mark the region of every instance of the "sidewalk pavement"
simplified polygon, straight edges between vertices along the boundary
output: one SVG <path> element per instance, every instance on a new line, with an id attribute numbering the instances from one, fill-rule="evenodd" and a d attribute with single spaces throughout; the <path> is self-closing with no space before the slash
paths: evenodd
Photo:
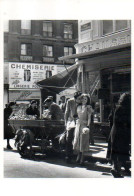
<path id="1" fill-rule="evenodd" d="M 89 159 L 105 162 L 107 162 L 106 156 L 107 152 L 108 143 L 104 140 L 100 140 L 96 139 L 98 140 L 95 139 L 94 145 L 91 145 L 90 143 L 89 152 L 86 153 L 86 155 L 88 158 Z"/>
<path id="2" fill-rule="evenodd" d="M 88 159 L 92 159 L 100 161 L 102 161 L 106 162 L 106 158 L 107 148 L 108 145 L 106 141 L 104 140 L 99 140 L 95 139 L 94 145 L 90 145 L 89 150 L 90 151 L 86 153 L 86 157 L 87 155 Z M 10 139 L 10 144 L 14 151 L 15 149 L 16 151 L 16 147 L 14 145 L 14 141 L 15 143 L 14 139 Z M 4 140 L 4 146 L 6 149 L 6 140 Z"/>

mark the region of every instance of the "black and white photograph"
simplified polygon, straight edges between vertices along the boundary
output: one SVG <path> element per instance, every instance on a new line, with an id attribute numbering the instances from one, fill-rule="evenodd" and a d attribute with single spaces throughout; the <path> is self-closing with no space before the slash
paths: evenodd
<path id="1" fill-rule="evenodd" d="M 19 17 L 13 17 L 8 14 L 9 6 L 2 15 L 2 43 L 3 53 L 2 57 L 3 66 L 2 101 L 3 121 L 1 141 L 2 141 L 3 165 L 3 180 L 31 179 L 40 180 L 55 180 L 84 180 L 89 185 L 92 178 L 97 183 L 103 180 L 111 182 L 119 182 L 115 180 L 122 180 L 124 183 L 132 180 L 132 166 L 133 162 L 132 157 L 132 98 L 132 57 L 132 27 L 133 20 L 129 17 L 104 16 L 96 18 L 95 15 L 86 14 L 83 18 L 84 8 L 80 10 L 82 12 L 73 17 L 68 17 L 63 8 L 69 3 L 70 7 L 74 3 L 69 0 L 61 7 L 63 16 L 59 17 L 55 14 L 51 16 L 54 8 L 47 6 L 50 8 L 47 14 L 41 10 L 41 15 L 31 11 L 32 15 L 26 13 L 25 17 L 18 12 L 22 9 L 15 10 Z M 54 4 L 59 3 L 60 5 L 61 0 L 56 0 Z M 42 0 L 38 8 L 44 4 Z M 80 1 L 73 1 L 79 5 Z M 70 11 L 73 15 L 72 6 Z M 33 2 L 29 0 L 28 5 Z M 94 185 L 94 190 L 98 187 Z M 62 193 L 66 190 L 62 189 Z"/>
<path id="2" fill-rule="evenodd" d="M 9 20 L 5 22 L 4 41 L 4 137 L 5 141 L 4 152 L 4 177 L 23 178 L 82 178 L 126 178 L 131 177 L 131 71 L 131 20 L 47 20 Z"/>

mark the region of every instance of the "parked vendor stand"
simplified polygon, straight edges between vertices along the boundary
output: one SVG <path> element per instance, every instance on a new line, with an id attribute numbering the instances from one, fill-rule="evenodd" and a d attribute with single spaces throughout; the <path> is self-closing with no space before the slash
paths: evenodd
<path id="1" fill-rule="evenodd" d="M 53 120 L 39 120 L 33 119 L 35 120 L 27 119 L 20 120 L 14 119 L 9 119 L 9 124 L 12 128 L 14 133 L 16 134 L 15 143 L 17 149 L 21 156 L 26 157 L 32 157 L 35 152 L 35 147 L 38 147 L 39 151 L 39 152 L 46 153 L 49 148 L 50 150 L 50 148 L 55 151 L 59 151 L 60 150 L 58 144 L 56 136 L 57 136 L 64 132 L 65 128 L 64 125 L 64 121 L 62 120 L 57 121 Z"/>

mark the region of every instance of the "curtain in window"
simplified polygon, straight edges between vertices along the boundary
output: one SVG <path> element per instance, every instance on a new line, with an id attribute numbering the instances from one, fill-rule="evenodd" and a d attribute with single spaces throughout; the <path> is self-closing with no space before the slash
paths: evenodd
<path id="1" fill-rule="evenodd" d="M 26 55 L 26 44 L 21 44 L 21 55 Z"/>
<path id="2" fill-rule="evenodd" d="M 51 46 L 43 45 L 43 56 L 53 56 L 53 47 Z"/>
<path id="3" fill-rule="evenodd" d="M 73 48 L 71 47 L 64 47 L 64 56 L 71 55 L 72 55 L 73 51 Z"/>
<path id="4" fill-rule="evenodd" d="M 52 23 L 50 22 L 43 22 L 43 35 L 45 36 L 52 37 Z"/>
<path id="5" fill-rule="evenodd" d="M 73 35 L 72 28 L 72 24 L 64 24 L 64 38 L 67 38 L 72 39 L 72 33 Z"/>

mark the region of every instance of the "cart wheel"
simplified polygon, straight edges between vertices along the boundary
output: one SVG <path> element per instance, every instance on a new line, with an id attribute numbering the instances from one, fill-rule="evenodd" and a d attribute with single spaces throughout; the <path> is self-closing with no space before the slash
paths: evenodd
<path id="1" fill-rule="evenodd" d="M 22 132 L 18 139 L 16 143 L 17 146 L 16 146 L 19 153 L 22 157 L 28 158 L 32 158 L 34 153 L 33 154 L 32 145 L 34 138 L 34 137 L 31 131 L 29 130 L 22 130 Z"/>
<path id="2" fill-rule="evenodd" d="M 34 154 L 31 147 L 29 146 L 21 146 L 23 147 L 19 146 L 18 145 L 17 149 L 20 155 L 24 158 L 32 158 Z"/>

